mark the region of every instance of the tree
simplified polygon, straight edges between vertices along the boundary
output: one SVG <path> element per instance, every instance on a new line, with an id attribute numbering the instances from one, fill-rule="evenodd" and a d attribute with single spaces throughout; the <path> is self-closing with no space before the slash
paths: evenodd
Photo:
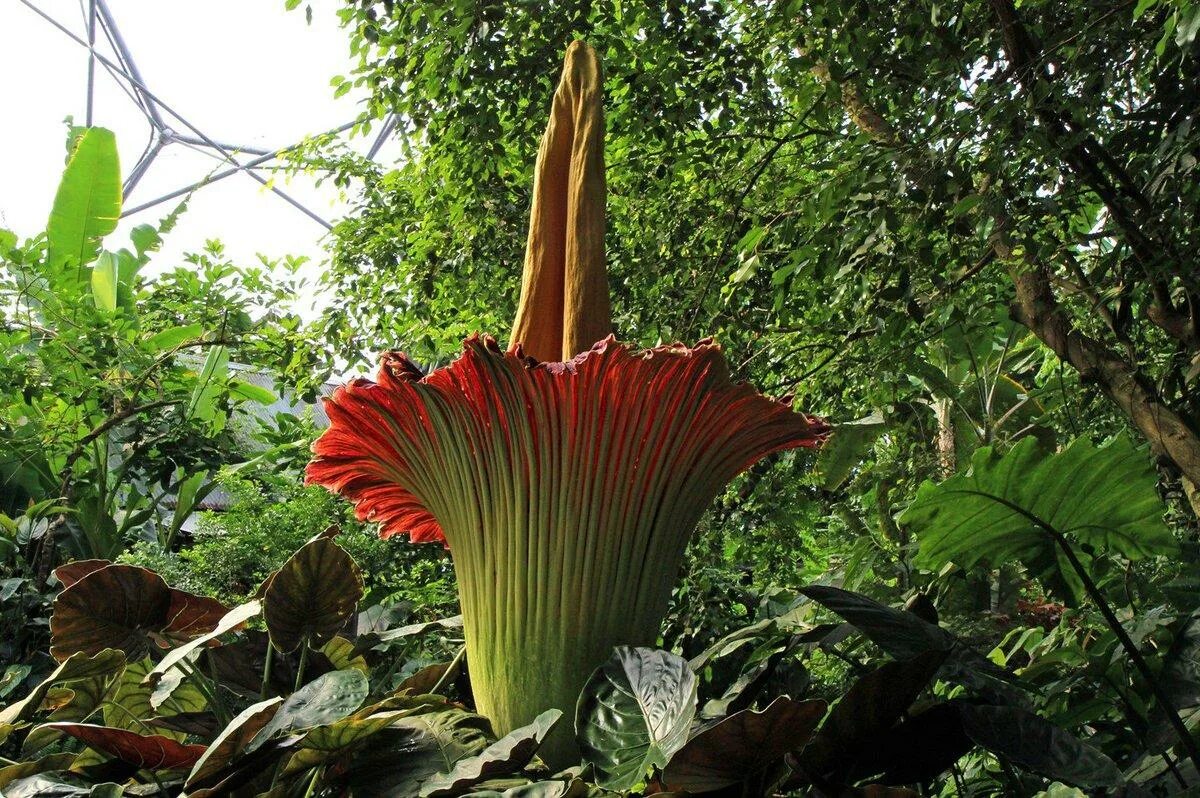
<path id="1" fill-rule="evenodd" d="M 752 377 L 803 393 L 820 372 L 820 396 L 867 407 L 911 399 L 912 356 L 950 327 L 989 325 L 994 307 L 1004 306 L 1146 438 L 1167 466 L 1194 486 L 1200 474 L 1196 395 L 1197 332 L 1196 223 L 1196 9 L 1184 3 L 1012 3 L 999 0 L 891 5 L 799 1 L 775 4 L 682 2 L 632 9 L 613 3 L 567 4 L 551 17 L 503 4 L 348 4 L 342 13 L 360 59 L 353 79 L 372 89 L 371 112 L 398 114 L 408 158 L 394 170 L 372 174 L 359 212 L 338 226 L 333 280 L 375 310 L 356 320 L 337 310 L 327 320 L 353 353 L 397 343 L 425 357 L 443 358 L 471 326 L 499 329 L 513 302 L 536 124 L 549 99 L 551 66 L 569 39 L 583 35 L 605 58 L 611 191 L 609 249 L 619 330 L 642 342 L 717 334 Z"/>

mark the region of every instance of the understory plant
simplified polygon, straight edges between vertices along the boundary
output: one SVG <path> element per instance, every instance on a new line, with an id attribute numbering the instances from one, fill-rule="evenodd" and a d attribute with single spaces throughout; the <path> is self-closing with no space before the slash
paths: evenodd
<path id="1" fill-rule="evenodd" d="M 910 796 L 999 763 L 1008 794 L 1031 794 L 1052 781 L 1087 789 L 1132 790 L 1118 766 L 1099 750 L 1028 710 L 1032 686 L 932 621 L 834 586 L 812 585 L 688 659 L 654 648 L 618 646 L 589 673 L 570 714 L 551 707 L 503 736 L 478 711 L 470 662 L 462 659 L 462 617 L 395 626 L 376 608 L 361 609 L 362 575 L 332 529 L 307 542 L 263 582 L 255 599 L 234 607 L 172 587 L 147 568 L 82 560 L 55 570 L 62 589 L 54 599 L 50 667 L 7 688 L 9 703 L 0 710 L 0 791 L 9 798 L 107 796 L 417 796 L 421 798 L 694 794 L 756 797 L 781 794 Z M 406 648 L 423 636 L 441 638 L 445 659 L 400 676 Z M 552 730 L 571 737 L 582 756 L 561 769 L 547 762 L 545 747 Z M 843 676 L 824 681 L 806 674 L 832 673 L 826 660 L 851 664 Z M 884 654 L 864 661 L 869 646 Z"/>
<path id="2" fill-rule="evenodd" d="M 692 347 L 677 344 L 640 351 L 614 340 L 605 267 L 602 84 L 599 59 L 587 44 L 570 45 L 537 161 L 520 306 L 507 350 L 487 336 L 471 336 L 457 361 L 426 376 L 402 352 L 385 353 L 376 381 L 358 379 L 339 389 L 326 403 L 331 426 L 316 443 L 307 478 L 353 500 L 360 518 L 380 521 L 383 535 L 407 534 L 413 542 L 443 542 L 450 550 L 457 578 L 474 693 L 478 707 L 503 735 L 551 709 L 569 712 L 588 675 L 618 645 L 653 645 L 689 538 L 709 503 L 736 475 L 772 452 L 821 444 L 826 424 L 732 381 L 720 348 L 707 339 Z M 546 756 L 562 767 L 578 758 L 571 736 L 561 731 L 550 736 Z"/>

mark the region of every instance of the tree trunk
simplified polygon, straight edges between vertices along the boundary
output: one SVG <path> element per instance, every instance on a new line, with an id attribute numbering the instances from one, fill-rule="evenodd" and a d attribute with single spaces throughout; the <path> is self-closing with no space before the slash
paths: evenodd
<path id="1" fill-rule="evenodd" d="M 953 475 L 957 468 L 956 433 L 952 412 L 953 405 L 950 399 L 940 398 L 935 400 L 934 407 L 937 426 L 937 450 L 939 470 L 942 477 L 947 478 Z"/>
<path id="2" fill-rule="evenodd" d="M 1012 308 L 1014 318 L 1025 326 L 1064 361 L 1077 370 L 1085 382 L 1091 381 L 1120 408 L 1149 442 L 1157 455 L 1170 461 L 1193 486 L 1200 485 L 1200 436 L 1187 419 L 1168 406 L 1136 364 L 1122 358 L 1103 342 L 1085 335 L 1075 328 L 1055 297 L 1050 284 L 1050 272 L 1043 264 L 1031 262 L 1029 254 L 1017 258 L 1006 234 L 1006 219 L 1002 212 L 993 215 L 995 233 L 990 241 L 993 252 L 1006 266 L 1017 296 Z M 908 179 L 919 185 L 928 185 L 933 175 L 943 173 L 928 167 L 929 158 L 920 159 L 883 117 L 866 102 L 851 82 L 839 85 L 842 104 L 851 120 L 879 146 L 897 152 L 897 166 Z M 818 64 L 811 72 L 822 82 L 833 83 L 828 65 Z"/>

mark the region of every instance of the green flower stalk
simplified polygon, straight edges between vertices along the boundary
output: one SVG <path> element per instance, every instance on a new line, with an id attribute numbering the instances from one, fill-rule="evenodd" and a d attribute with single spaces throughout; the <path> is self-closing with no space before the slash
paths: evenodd
<path id="1" fill-rule="evenodd" d="M 554 707 L 571 715 L 582 684 L 616 645 L 654 645 L 689 538 L 708 505 L 736 475 L 771 452 L 821 444 L 829 429 L 823 422 L 731 381 L 722 352 L 710 341 L 636 351 L 611 337 L 603 247 L 604 188 L 599 63 L 593 50 L 577 41 L 570 47 L 538 159 L 521 304 L 510 347 L 503 349 L 490 336 L 471 336 L 458 360 L 426 376 L 398 351 L 384 354 L 377 380 L 354 380 L 326 400 L 331 426 L 317 441 L 307 477 L 354 501 L 359 518 L 380 521 L 382 535 L 407 534 L 413 542 L 444 541 L 453 557 L 464 618 L 468 666 L 478 709 L 502 735 Z M 579 760 L 570 729 L 563 724 L 541 750 L 548 763 L 559 768 Z"/>

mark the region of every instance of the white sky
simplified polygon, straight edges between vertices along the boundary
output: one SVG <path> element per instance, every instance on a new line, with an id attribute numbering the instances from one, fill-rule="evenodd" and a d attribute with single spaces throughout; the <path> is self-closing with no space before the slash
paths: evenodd
<path id="1" fill-rule="evenodd" d="M 311 0 L 314 22 L 306 24 L 303 8 L 286 13 L 283 0 L 108 0 L 113 17 L 148 88 L 213 140 L 272 150 L 353 120 L 360 107 L 361 93 L 334 100 L 330 77 L 350 72 L 349 36 L 336 25 L 337 0 Z M 71 115 L 82 125 L 85 114 L 87 51 L 17 0 L 0 0 L 0 75 L 5 75 L 0 101 L 0 224 L 25 238 L 43 230 L 64 163 L 65 117 Z M 221 238 L 234 261 L 252 263 L 260 252 L 272 258 L 294 253 L 322 261 L 325 229 L 242 173 L 199 189 L 153 265 L 160 269 L 179 265 L 181 252 L 198 250 L 208 238 Z M 97 64 L 93 123 L 116 131 L 123 175 L 129 173 L 146 144 L 151 130 L 143 115 L 102 66 Z M 124 203 L 130 208 L 193 182 L 224 166 L 216 158 L 175 143 L 165 148 Z M 284 183 L 281 175 L 276 184 L 330 222 L 345 212 L 346 204 L 331 183 L 317 188 L 307 177 Z M 32 0 L 37 6 L 86 39 L 80 0 Z M 111 249 L 127 245 L 130 226 L 158 220 L 174 206 L 175 200 L 127 218 L 105 244 Z M 98 34 L 97 52 L 113 58 L 107 42 Z M 359 137 L 354 146 L 364 152 L 371 142 Z M 395 146 L 382 150 L 380 160 L 395 156 Z M 189 132 L 166 115 L 166 122 L 180 132 Z"/>

